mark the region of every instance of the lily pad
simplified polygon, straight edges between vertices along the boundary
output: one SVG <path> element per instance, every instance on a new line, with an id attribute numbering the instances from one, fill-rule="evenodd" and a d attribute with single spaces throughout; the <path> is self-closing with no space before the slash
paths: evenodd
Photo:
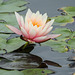
<path id="1" fill-rule="evenodd" d="M 17 75 L 25 75 L 21 72 L 16 70 L 12 71 L 11 71 L 0 69 L 0 75 L 14 75 L 12 74 Z"/>
<path id="2" fill-rule="evenodd" d="M 57 28 L 51 33 L 62 34 L 60 35 L 62 36 L 55 38 L 60 41 L 64 41 L 70 37 L 73 33 L 70 29 L 64 28 Z"/>
<path id="3" fill-rule="evenodd" d="M 25 41 L 24 41 L 19 38 L 15 38 L 8 40 L 8 41 L 2 38 L 0 38 L 0 50 L 4 50 L 4 49 L 8 51 L 6 52 L 11 52 L 17 49 L 23 45 L 24 43 L 25 45 Z"/>
<path id="4" fill-rule="evenodd" d="M 73 23 L 74 21 L 74 19 L 70 16 L 58 16 L 54 17 L 51 17 L 51 19 L 55 19 L 54 24 L 55 25 L 64 26 L 68 23 Z M 50 19 L 50 18 L 49 17 L 49 19 Z"/>
<path id="5" fill-rule="evenodd" d="M 59 11 L 64 12 L 68 15 L 73 16 L 75 16 L 75 7 L 71 6 L 67 6 L 69 7 L 63 7 L 58 9 Z"/>
<path id="6" fill-rule="evenodd" d="M 69 44 L 70 48 L 75 50 L 75 38 L 72 38 L 72 39 L 68 41 L 68 46 Z"/>
<path id="7" fill-rule="evenodd" d="M 43 43 L 41 43 L 41 45 L 46 46 L 50 46 L 51 47 L 53 51 L 57 51 L 61 53 L 67 52 L 69 49 L 69 48 L 66 42 L 57 41 L 51 40 L 48 41 Z"/>
<path id="8" fill-rule="evenodd" d="M 25 74 L 23 75 L 47 75 L 55 72 L 51 71 L 53 70 L 45 69 L 41 69 L 37 68 L 35 69 L 28 69 L 21 71 Z"/>
<path id="9" fill-rule="evenodd" d="M 12 25 L 18 28 L 19 27 L 15 16 L 14 14 L 0 14 L 0 22 L 1 20 L 0 25 L 0 32 L 11 32 L 9 33 L 13 32 L 4 25 Z M 12 21 L 11 19 L 12 17 Z"/>
<path id="10" fill-rule="evenodd" d="M 26 8 L 24 5 L 28 3 L 29 2 L 27 2 L 23 0 L 10 0 L 12 1 L 8 0 L 6 1 L 0 0 L 0 13 L 3 13 L 12 12 L 25 10 Z"/>
<path id="11" fill-rule="evenodd" d="M 30 68 L 35 68 L 39 66 L 41 64 L 42 60 L 41 58 L 35 55 L 30 54 L 26 53 L 7 53 L 9 54 L 0 55 L 0 57 L 4 58 L 0 60 L 0 67 L 6 69 L 18 69 L 18 70 Z"/>
<path id="12" fill-rule="evenodd" d="M 0 34 L 0 38 L 5 39 L 9 37 L 11 35 L 9 34 Z"/>

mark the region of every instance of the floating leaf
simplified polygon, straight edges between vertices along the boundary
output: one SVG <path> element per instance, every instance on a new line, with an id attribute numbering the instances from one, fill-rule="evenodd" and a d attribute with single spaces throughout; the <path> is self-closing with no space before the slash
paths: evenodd
<path id="1" fill-rule="evenodd" d="M 55 62 L 49 60 L 45 60 L 44 62 L 49 65 L 58 67 L 62 67 L 62 66 Z"/>
<path id="2" fill-rule="evenodd" d="M 72 38 L 72 39 L 68 41 L 68 45 L 69 45 L 71 49 L 75 49 L 75 38 Z"/>
<path id="3" fill-rule="evenodd" d="M 68 15 L 75 16 L 75 7 L 71 6 L 67 6 L 69 7 L 63 7 L 58 9 L 58 11 L 64 12 Z"/>
<path id="4" fill-rule="evenodd" d="M 57 28 L 51 33 L 61 34 L 61 36 L 56 38 L 58 40 L 63 41 L 67 39 L 72 35 L 72 31 L 70 29 L 64 28 Z"/>
<path id="5" fill-rule="evenodd" d="M 0 22 L 0 32 L 13 32 L 4 25 L 12 25 L 18 28 L 18 24 L 16 18 L 14 14 L 0 14 L 0 20 L 3 20 L 5 22 Z M 12 21 L 11 19 L 12 17 Z"/>
<path id="6" fill-rule="evenodd" d="M 54 21 L 54 25 L 60 25 L 60 26 L 63 26 L 66 25 L 67 23 L 73 23 L 74 22 L 74 19 L 71 16 L 56 16 L 56 17 L 52 17 L 51 19 L 55 19 L 55 21 Z M 50 19 L 50 18 L 49 18 Z"/>
<path id="7" fill-rule="evenodd" d="M 53 70 L 45 69 L 41 69 L 37 68 L 35 69 L 28 69 L 21 71 L 25 74 L 23 75 L 47 75 L 55 72 L 51 71 Z"/>
<path id="8" fill-rule="evenodd" d="M 9 54 L 0 55 L 0 57 L 2 57 L 4 58 L 0 60 L 0 67 L 6 69 L 18 69 L 18 70 L 30 68 L 35 68 L 39 66 L 41 64 L 42 60 L 40 57 L 30 54 L 26 53 L 7 53 Z M 5 58 L 6 58 L 6 59 L 5 60 Z"/>
<path id="9" fill-rule="evenodd" d="M 9 34 L 0 34 L 0 38 L 5 39 L 9 37 L 11 35 Z"/>
<path id="10" fill-rule="evenodd" d="M 11 71 L 0 69 L 0 75 L 25 75 L 21 72 L 16 70 L 12 71 Z"/>
<path id="11" fill-rule="evenodd" d="M 27 4 L 27 2 L 23 0 L 10 0 L 12 1 L 9 0 L 2 2 L 2 0 L 0 2 L 0 13 L 12 12 L 25 10 L 27 8 L 23 5 Z"/>
<path id="12" fill-rule="evenodd" d="M 51 50 L 57 51 L 61 53 L 67 52 L 69 50 L 66 42 L 57 41 L 51 40 L 48 41 L 40 44 L 45 46 L 49 46 L 53 49 Z"/>
<path id="13" fill-rule="evenodd" d="M 7 50 L 7 52 L 10 52 L 15 50 L 22 46 L 24 43 L 25 45 L 25 41 L 24 41 L 19 38 L 14 38 L 7 41 L 1 38 L 0 39 L 0 50 L 4 50 L 3 49 Z"/>

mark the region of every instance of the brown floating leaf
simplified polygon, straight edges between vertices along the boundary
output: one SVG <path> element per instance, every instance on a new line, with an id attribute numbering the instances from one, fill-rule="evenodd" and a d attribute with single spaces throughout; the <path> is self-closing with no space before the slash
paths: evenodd
<path id="1" fill-rule="evenodd" d="M 47 60 L 43 61 L 49 65 L 55 66 L 58 67 L 62 67 L 62 66 L 55 62 Z"/>

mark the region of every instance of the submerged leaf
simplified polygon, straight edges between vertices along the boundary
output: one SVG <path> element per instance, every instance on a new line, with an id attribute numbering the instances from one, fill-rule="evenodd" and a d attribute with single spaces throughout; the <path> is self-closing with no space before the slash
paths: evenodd
<path id="1" fill-rule="evenodd" d="M 23 75 L 47 75 L 55 72 L 51 71 L 53 70 L 45 69 L 41 69 L 37 68 L 35 69 L 28 69 L 21 71 L 25 74 Z"/>
<path id="2" fill-rule="evenodd" d="M 39 66 L 41 64 L 42 60 L 41 58 L 35 55 L 30 54 L 26 53 L 7 53 L 9 54 L 0 55 L 0 57 L 2 57 L 4 58 L 0 60 L 0 67 L 6 69 L 18 69 L 18 70 L 30 68 L 35 68 Z M 5 60 L 5 58 L 6 58 L 6 59 Z"/>

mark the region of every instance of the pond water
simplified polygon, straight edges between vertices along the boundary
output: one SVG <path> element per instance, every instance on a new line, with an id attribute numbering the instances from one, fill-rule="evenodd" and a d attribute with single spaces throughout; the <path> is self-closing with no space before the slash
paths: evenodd
<path id="1" fill-rule="evenodd" d="M 51 51 L 51 48 L 49 47 L 43 47 L 38 45 L 38 46 L 35 47 L 31 53 L 39 56 L 42 58 L 44 59 L 42 60 L 50 60 L 55 62 L 61 65 L 63 67 L 59 67 L 49 66 L 48 64 L 48 68 L 54 70 L 56 73 L 52 75 L 73 75 L 71 74 L 75 72 L 75 68 L 69 68 L 68 64 L 72 63 L 69 61 L 67 61 L 67 58 L 71 56 L 75 56 L 75 52 L 74 54 L 73 51 L 71 51 L 64 53 L 60 53 Z M 27 5 L 29 9 L 30 8 L 33 12 L 36 12 L 38 10 L 42 13 L 43 13 L 47 12 L 49 17 L 51 17 L 55 16 L 60 15 L 60 12 L 57 11 L 57 9 L 62 7 L 69 6 L 75 6 L 75 0 L 27 0 L 30 4 Z M 70 29 L 75 30 L 75 21 L 74 23 L 66 25 L 66 27 Z M 27 11 L 25 11 L 21 13 L 23 13 L 23 14 Z M 55 27 L 57 27 L 56 25 Z"/>

